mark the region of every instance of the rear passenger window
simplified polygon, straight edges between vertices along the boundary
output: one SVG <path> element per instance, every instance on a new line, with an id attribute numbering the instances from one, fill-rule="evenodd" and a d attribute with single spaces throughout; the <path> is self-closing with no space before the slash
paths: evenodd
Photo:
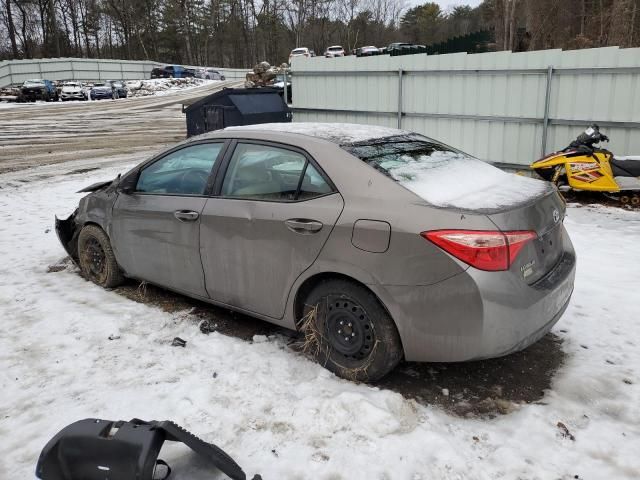
<path id="1" fill-rule="evenodd" d="M 294 201 L 298 199 L 307 199 L 326 194 L 332 191 L 329 185 L 303 154 L 290 150 L 264 145 L 238 143 L 236 147 L 225 176 L 222 187 L 222 195 L 228 197 L 276 201 Z"/>

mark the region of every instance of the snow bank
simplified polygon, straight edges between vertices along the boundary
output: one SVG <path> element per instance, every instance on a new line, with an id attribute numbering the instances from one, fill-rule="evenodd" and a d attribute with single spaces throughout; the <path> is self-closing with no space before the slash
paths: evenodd
<path id="1" fill-rule="evenodd" d="M 266 130 L 302 134 L 322 138 L 340 144 L 345 144 L 363 141 L 375 138 L 382 138 L 396 135 L 411 134 L 412 132 L 385 127 L 370 125 L 343 123 L 293 122 L 295 123 L 271 123 L 226 128 L 231 129 Z"/>
<path id="2" fill-rule="evenodd" d="M 130 97 L 141 97 L 155 95 L 163 95 L 174 92 L 184 90 L 214 83 L 219 83 L 219 81 L 201 79 L 197 78 L 188 77 L 186 78 L 166 78 L 143 80 L 127 81 L 126 84 Z"/>
<path id="3" fill-rule="evenodd" d="M 416 159 L 408 157 L 401 157 L 401 161 L 388 164 L 381 164 L 399 183 L 433 205 L 473 210 L 490 210 L 524 203 L 547 192 L 551 187 L 543 181 L 508 173 L 480 160 L 458 153 L 437 151 L 428 156 L 421 156 Z"/>

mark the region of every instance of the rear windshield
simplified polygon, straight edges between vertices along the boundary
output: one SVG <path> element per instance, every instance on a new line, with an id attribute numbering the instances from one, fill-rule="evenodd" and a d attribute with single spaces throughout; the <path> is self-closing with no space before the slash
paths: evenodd
<path id="1" fill-rule="evenodd" d="M 340 46 L 335 46 L 333 47 L 329 47 L 328 50 L 333 51 L 343 50 L 344 49 Z"/>
<path id="2" fill-rule="evenodd" d="M 461 152 L 431 139 L 417 135 L 403 135 L 365 141 L 341 146 L 342 148 L 388 176 L 397 180 L 408 170 L 417 163 L 429 162 L 430 157 L 451 158 L 450 154 L 466 156 Z M 446 152 L 450 155 L 433 155 L 437 152 Z"/>
<path id="3" fill-rule="evenodd" d="M 394 136 L 344 145 L 341 147 L 433 205 L 443 207 L 452 207 L 467 210 L 493 211 L 522 204 L 548 192 L 546 182 L 508 173 L 446 145 L 416 134 Z"/>
<path id="4" fill-rule="evenodd" d="M 291 52 L 296 54 L 299 53 L 307 53 L 307 50 L 304 48 L 300 49 L 295 49 Z"/>
<path id="5" fill-rule="evenodd" d="M 26 86 L 42 86 L 45 84 L 43 80 L 26 80 L 23 85 Z"/>

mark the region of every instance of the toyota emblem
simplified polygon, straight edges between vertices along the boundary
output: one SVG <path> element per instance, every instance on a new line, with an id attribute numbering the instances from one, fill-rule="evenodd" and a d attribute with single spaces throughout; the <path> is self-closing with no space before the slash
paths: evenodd
<path id="1" fill-rule="evenodd" d="M 553 215 L 553 219 L 555 223 L 558 223 L 560 219 L 560 214 L 558 210 L 556 209 L 554 209 L 552 215 Z"/>

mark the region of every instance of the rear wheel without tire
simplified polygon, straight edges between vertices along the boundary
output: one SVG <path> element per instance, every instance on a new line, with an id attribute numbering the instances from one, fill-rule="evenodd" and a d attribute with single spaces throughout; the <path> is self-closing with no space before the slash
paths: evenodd
<path id="1" fill-rule="evenodd" d="M 98 285 L 107 288 L 112 288 L 121 284 L 124 279 L 121 271 L 118 266 L 108 238 L 105 232 L 99 227 L 95 225 L 87 225 L 81 231 L 78 237 L 78 251 L 79 261 L 82 272 L 85 277 Z"/>
<path id="2" fill-rule="evenodd" d="M 320 364 L 337 375 L 346 379 L 360 381 L 377 381 L 391 371 L 400 361 L 403 355 L 401 342 L 394 322 L 375 296 L 365 288 L 354 283 L 344 280 L 329 280 L 319 284 L 309 294 L 305 303 L 303 328 L 306 340 L 304 349 L 312 354 Z"/>

